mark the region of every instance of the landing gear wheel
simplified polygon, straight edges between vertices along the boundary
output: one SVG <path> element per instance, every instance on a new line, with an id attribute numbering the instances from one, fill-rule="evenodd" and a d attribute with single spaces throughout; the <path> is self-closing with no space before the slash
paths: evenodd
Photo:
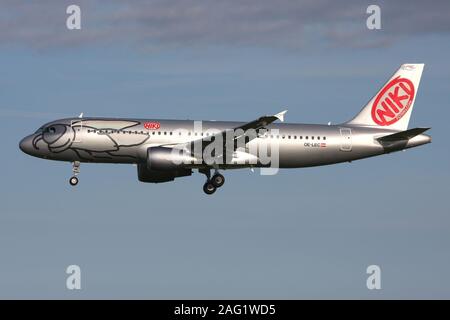
<path id="1" fill-rule="evenodd" d="M 222 187 L 225 181 L 225 180 L 224 176 L 219 173 L 215 173 L 211 179 L 211 183 L 217 188 Z"/>
<path id="2" fill-rule="evenodd" d="M 70 185 L 75 186 L 77 185 L 79 181 L 77 177 L 74 176 L 70 178 L 69 181 Z"/>
<path id="3" fill-rule="evenodd" d="M 216 190 L 216 188 L 211 181 L 207 181 L 204 185 L 203 187 L 203 191 L 207 194 L 209 195 L 213 194 Z"/>
<path id="4" fill-rule="evenodd" d="M 74 161 L 73 163 L 72 161 L 72 171 L 73 175 L 69 180 L 69 182 L 71 186 L 75 186 L 77 185 L 79 181 L 77 177 L 77 176 L 80 172 L 80 164 L 82 164 L 78 161 Z"/>

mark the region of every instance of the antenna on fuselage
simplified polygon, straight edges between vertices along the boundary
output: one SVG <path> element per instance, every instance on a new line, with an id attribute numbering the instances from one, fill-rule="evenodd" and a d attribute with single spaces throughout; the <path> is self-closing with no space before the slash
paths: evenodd
<path id="1" fill-rule="evenodd" d="M 81 112 L 79 116 L 77 117 L 81 119 L 82 117 L 83 119 L 83 112 Z"/>

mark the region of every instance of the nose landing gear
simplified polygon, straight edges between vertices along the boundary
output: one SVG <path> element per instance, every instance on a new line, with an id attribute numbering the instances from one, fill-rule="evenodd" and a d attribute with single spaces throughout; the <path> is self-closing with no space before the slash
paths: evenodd
<path id="1" fill-rule="evenodd" d="M 74 176 L 70 178 L 69 181 L 70 185 L 75 186 L 77 185 L 79 181 L 77 177 Z"/>
<path id="2" fill-rule="evenodd" d="M 219 188 L 224 185 L 225 180 L 224 176 L 221 174 L 216 170 L 214 175 L 211 178 L 211 174 L 210 169 L 200 169 L 199 172 L 206 175 L 207 179 L 207 180 L 203 186 L 203 190 L 206 194 L 210 195 L 212 194 Z"/>
<path id="3" fill-rule="evenodd" d="M 71 186 L 75 186 L 78 184 L 79 180 L 77 177 L 80 172 L 80 162 L 78 161 L 74 161 L 72 164 L 72 169 L 73 175 L 69 180 L 69 182 Z"/>

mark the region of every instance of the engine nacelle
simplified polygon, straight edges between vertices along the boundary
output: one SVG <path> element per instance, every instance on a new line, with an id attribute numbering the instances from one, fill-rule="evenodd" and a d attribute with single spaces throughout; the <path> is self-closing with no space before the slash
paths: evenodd
<path id="1" fill-rule="evenodd" d="M 171 171 L 183 168 L 186 168 L 187 165 L 194 163 L 194 158 L 178 149 L 169 148 L 161 147 L 151 147 L 147 149 L 147 168 L 150 170 L 167 171 Z"/>
<path id="2" fill-rule="evenodd" d="M 154 183 L 159 183 L 173 181 L 176 177 L 189 176 L 193 173 L 191 169 L 181 168 L 171 171 L 167 171 L 149 170 L 146 163 L 142 163 L 138 165 L 138 177 L 139 181 L 143 182 Z"/>

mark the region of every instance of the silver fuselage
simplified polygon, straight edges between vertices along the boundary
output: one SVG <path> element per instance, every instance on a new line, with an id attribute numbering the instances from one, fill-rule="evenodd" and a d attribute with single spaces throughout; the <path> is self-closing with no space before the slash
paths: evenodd
<path id="1" fill-rule="evenodd" d="M 198 130 L 198 123 L 191 120 L 131 119 L 97 118 L 69 118 L 54 121 L 46 124 L 42 128 L 53 127 L 51 131 L 38 130 L 35 134 L 25 137 L 20 143 L 20 148 L 29 155 L 52 160 L 103 163 L 142 163 L 146 161 L 147 149 L 151 147 L 176 145 L 203 138 L 209 130 L 223 131 L 241 126 L 244 122 L 214 121 L 201 121 L 201 130 Z M 267 126 L 268 133 L 249 142 L 246 146 L 245 152 L 252 153 L 262 144 L 276 144 L 279 151 L 279 168 L 297 168 L 332 164 L 366 158 L 417 146 L 431 142 L 431 136 L 421 134 L 407 141 L 385 148 L 376 139 L 396 131 L 344 124 L 334 125 L 273 123 Z M 229 163 L 221 165 L 224 169 L 240 168 L 247 165 Z M 146 123 L 159 123 L 159 128 L 147 128 Z M 262 166 L 258 163 L 247 166 Z M 193 166 L 200 167 L 205 165 Z"/>

